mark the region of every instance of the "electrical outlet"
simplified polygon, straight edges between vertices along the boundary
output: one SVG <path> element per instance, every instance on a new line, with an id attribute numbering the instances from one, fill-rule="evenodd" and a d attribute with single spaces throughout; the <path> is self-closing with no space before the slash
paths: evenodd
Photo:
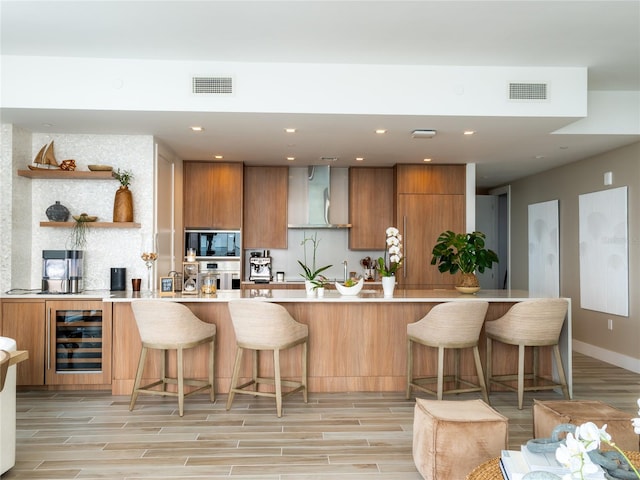
<path id="1" fill-rule="evenodd" d="M 612 319 L 608 319 L 608 330 L 612 331 L 613 329 L 613 321 Z"/>

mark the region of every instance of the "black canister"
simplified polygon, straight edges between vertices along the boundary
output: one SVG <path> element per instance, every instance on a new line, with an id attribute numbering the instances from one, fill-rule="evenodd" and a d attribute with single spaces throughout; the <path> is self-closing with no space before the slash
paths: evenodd
<path id="1" fill-rule="evenodd" d="M 122 291 L 126 290 L 126 268 L 111 268 L 111 286 L 110 291 Z"/>
<path id="2" fill-rule="evenodd" d="M 65 222 L 68 220 L 70 212 L 67 208 L 58 201 L 56 201 L 53 205 L 49 206 L 45 212 L 47 217 L 50 221 L 57 222 Z"/>

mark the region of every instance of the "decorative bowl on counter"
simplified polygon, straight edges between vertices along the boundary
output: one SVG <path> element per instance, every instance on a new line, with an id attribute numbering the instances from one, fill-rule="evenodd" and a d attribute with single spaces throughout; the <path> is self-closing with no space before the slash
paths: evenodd
<path id="1" fill-rule="evenodd" d="M 359 294 L 363 287 L 364 279 L 360 278 L 355 285 L 351 286 L 346 286 L 342 283 L 336 281 L 335 284 L 336 288 L 341 295 L 346 296 L 354 296 Z"/>

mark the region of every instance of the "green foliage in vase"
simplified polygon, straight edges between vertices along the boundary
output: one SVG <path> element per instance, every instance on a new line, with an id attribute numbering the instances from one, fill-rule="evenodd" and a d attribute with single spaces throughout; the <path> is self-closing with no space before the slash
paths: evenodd
<path id="1" fill-rule="evenodd" d="M 317 239 L 317 233 L 315 233 L 313 237 L 305 237 L 301 244 L 303 246 L 304 256 L 304 262 L 298 260 L 298 262 L 302 268 L 304 273 L 300 275 L 306 280 L 312 281 L 316 279 L 320 273 L 330 268 L 333 265 L 329 265 L 317 268 L 316 265 L 316 253 L 320 240 Z M 312 262 L 310 266 L 307 261 L 307 244 L 309 241 L 312 245 Z"/>
<path id="2" fill-rule="evenodd" d="M 485 240 L 486 236 L 483 232 L 476 231 L 469 233 L 455 233 L 452 231 L 445 231 L 438 237 L 437 242 L 432 251 L 433 256 L 431 261 L 431 265 L 437 265 L 439 271 L 443 273 L 447 272 L 454 274 L 459 271 L 465 274 L 471 274 L 476 272 L 483 273 L 486 268 L 492 268 L 493 263 L 498 263 L 498 257 L 496 253 L 490 249 L 485 249 Z"/>
<path id="3" fill-rule="evenodd" d="M 128 187 L 130 183 L 133 178 L 133 173 L 129 170 L 124 170 L 122 171 L 118 168 L 116 171 L 112 172 L 112 176 L 118 180 L 123 187 Z"/>

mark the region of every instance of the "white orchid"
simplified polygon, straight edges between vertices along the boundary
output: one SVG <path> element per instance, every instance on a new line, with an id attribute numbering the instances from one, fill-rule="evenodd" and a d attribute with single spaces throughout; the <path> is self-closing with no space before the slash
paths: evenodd
<path id="1" fill-rule="evenodd" d="M 402 252 L 402 237 L 400 234 L 398 229 L 394 227 L 388 227 L 385 232 L 386 234 L 386 247 L 385 256 L 378 258 L 376 267 L 381 276 L 388 277 L 394 275 L 401 264 L 403 259 Z"/>
<path id="2" fill-rule="evenodd" d="M 591 422 L 587 422 L 577 427 L 574 434 L 568 433 L 566 437 L 565 444 L 559 446 L 556 450 L 556 460 L 569 469 L 571 473 L 563 476 L 561 480 L 584 479 L 585 475 L 598 472 L 599 467 L 591 461 L 588 452 L 595 450 L 600 448 L 601 443 L 605 443 L 613 448 L 625 458 L 638 478 L 640 479 L 640 474 L 633 464 L 630 462 L 622 450 L 616 446 L 611 437 L 606 431 L 607 425 L 605 424 L 601 429 Z M 640 418 L 634 418 L 632 422 L 636 433 L 640 434 Z M 640 398 L 638 402 L 640 416 Z"/>
<path id="3" fill-rule="evenodd" d="M 633 426 L 636 434 L 640 435 L 640 418 L 633 418 L 632 421 Z M 637 403 L 639 408 L 638 413 L 639 417 L 640 415 L 640 399 L 638 399 Z"/>

